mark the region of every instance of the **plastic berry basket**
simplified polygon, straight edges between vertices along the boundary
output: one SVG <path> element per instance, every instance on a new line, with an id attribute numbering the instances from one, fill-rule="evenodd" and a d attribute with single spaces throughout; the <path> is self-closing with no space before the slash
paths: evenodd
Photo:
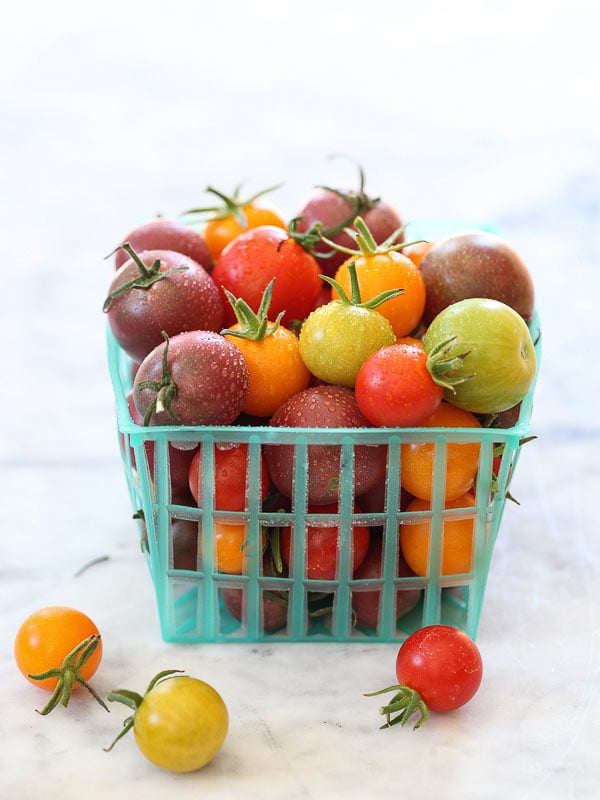
<path id="1" fill-rule="evenodd" d="M 521 403 L 518 419 L 512 427 L 446 428 L 274 428 L 264 425 L 141 427 L 132 421 L 127 398 L 132 386 L 132 365 L 108 330 L 107 341 L 109 369 L 115 397 L 120 450 L 132 507 L 155 591 L 162 638 L 174 642 L 399 642 L 421 626 L 442 622 L 456 626 L 476 638 L 493 551 L 523 440 L 529 432 L 535 382 Z M 247 444 L 248 473 L 247 508 L 242 512 L 222 512 L 214 507 L 214 448 Z M 316 445 L 340 448 L 339 501 L 337 513 L 307 513 L 307 468 L 309 448 Z M 434 448 L 433 492 L 429 510 L 409 512 L 402 507 L 402 447 L 411 443 L 430 443 Z M 357 446 L 387 447 L 387 470 L 381 507 L 374 511 L 356 511 L 353 494 L 353 469 Z M 473 489 L 474 504 L 464 508 L 445 508 L 444 490 L 448 444 L 479 443 L 479 465 Z M 260 461 L 263 448 L 288 445 L 294 448 L 294 493 L 285 509 L 260 501 Z M 305 525 L 335 525 L 339 530 L 336 577 L 331 580 L 309 578 L 306 571 Z M 442 539 L 445 522 L 451 519 L 474 518 L 471 566 L 467 572 L 450 574 L 442 569 Z M 425 576 L 399 571 L 399 525 L 427 520 L 430 526 L 427 570 Z M 220 572 L 215 559 L 215 525 L 225 513 L 228 521 L 245 525 L 243 572 L 239 575 Z M 356 578 L 352 571 L 352 530 L 355 525 L 368 526 L 381 539 L 381 558 L 376 577 Z M 174 495 L 175 458 L 200 446 L 203 480 L 198 504 Z M 282 573 L 265 570 L 263 555 L 264 532 L 292 528 L 292 555 L 288 569 Z M 474 229 L 495 231 L 491 225 L 429 222 L 411 225 L 410 238 L 436 238 L 454 231 Z M 367 625 L 356 620 L 355 605 L 364 592 L 375 599 L 375 619 Z M 536 314 L 530 325 L 539 367 L 541 356 L 540 324 Z M 271 625 L 265 609 L 271 602 L 280 606 L 277 625 Z M 182 559 L 177 536 L 183 528 L 187 533 L 186 555 Z M 410 594 L 412 602 L 401 605 Z"/>

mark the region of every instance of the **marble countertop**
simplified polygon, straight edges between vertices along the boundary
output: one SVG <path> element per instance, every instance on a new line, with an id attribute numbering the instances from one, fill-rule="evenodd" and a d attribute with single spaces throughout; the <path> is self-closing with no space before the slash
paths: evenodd
<path id="1" fill-rule="evenodd" d="M 369 18 L 358 2 L 202 5 L 184 1 L 168 12 L 153 3 L 104 3 L 89 11 L 60 0 L 50 6 L 20 6 L 0 29 L 0 216 L 3 287 L 0 304 L 3 335 L 0 460 L 0 659 L 3 688 L 0 796 L 16 800 L 89 798 L 296 798 L 434 797 L 446 800 L 580 800 L 598 797 L 600 553 L 594 499 L 599 477 L 598 379 L 593 348 L 597 340 L 600 248 L 600 123 L 592 110 L 599 65 L 590 2 L 552 2 L 540 18 L 536 2 L 446 4 L 435 0 L 369 6 Z M 511 489 L 521 504 L 508 503 L 493 559 L 478 635 L 485 671 L 480 691 L 466 707 L 452 714 L 434 715 L 422 729 L 379 730 L 378 700 L 362 694 L 391 683 L 397 646 L 370 644 L 168 644 L 161 640 L 152 585 L 139 547 L 119 458 L 101 308 L 112 267 L 103 258 L 132 224 L 158 212 L 171 215 L 203 202 L 208 182 L 226 190 L 245 179 L 252 190 L 286 181 L 274 199 L 289 215 L 315 184 L 354 180 L 353 158 L 364 166 L 372 190 L 392 198 L 407 218 L 491 220 L 526 259 L 535 281 L 545 349 L 531 428 L 538 439 L 524 448 Z M 75 605 L 88 613 L 102 630 L 105 656 L 93 684 L 102 695 L 118 685 L 141 691 L 160 669 L 177 668 L 205 679 L 221 692 L 231 712 L 231 730 L 222 751 L 204 771 L 179 777 L 145 762 L 131 737 L 104 753 L 126 714 L 115 708 L 108 715 L 82 695 L 45 718 L 35 714 L 47 696 L 17 674 L 11 650 L 15 632 L 27 613 L 50 604 Z"/>

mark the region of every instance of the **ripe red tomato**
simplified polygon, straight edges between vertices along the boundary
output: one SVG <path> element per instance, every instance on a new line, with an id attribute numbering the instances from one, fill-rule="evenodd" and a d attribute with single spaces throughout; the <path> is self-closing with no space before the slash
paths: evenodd
<path id="1" fill-rule="evenodd" d="M 280 312 L 284 312 L 280 322 L 287 328 L 295 320 L 303 320 L 315 306 L 321 290 L 322 281 L 316 260 L 282 228 L 269 225 L 262 225 L 243 232 L 224 248 L 212 272 L 213 280 L 223 293 L 225 312 L 225 325 L 229 327 L 236 322 L 236 317 L 222 289 L 226 289 L 236 297 L 244 299 L 254 312 L 258 311 L 265 290 L 271 280 L 275 278 L 270 306 L 270 315 L 275 319 Z"/>
<path id="2" fill-rule="evenodd" d="M 216 444 L 214 451 L 214 509 L 221 510 L 240 512 L 247 510 L 248 474 L 248 444 Z M 202 500 L 201 496 L 203 479 L 202 466 L 202 444 L 193 456 L 189 469 L 189 487 L 195 501 L 201 504 Z M 261 456 L 260 466 L 261 470 L 260 482 L 261 488 L 261 501 L 265 498 L 269 485 L 269 477 L 266 466 Z"/>
<path id="3" fill-rule="evenodd" d="M 409 636 L 403 643 L 397 655 L 396 664 L 396 674 L 399 684 L 409 687 L 419 693 L 422 699 L 431 711 L 446 712 L 459 708 L 468 702 L 476 693 L 482 680 L 483 668 L 481 655 L 475 642 L 464 632 L 451 626 L 437 624 L 422 628 Z"/>
<path id="4" fill-rule="evenodd" d="M 379 349 L 364 361 L 357 374 L 355 388 L 356 400 L 361 411 L 371 424 L 378 426 L 402 427 L 419 426 L 429 418 L 439 406 L 444 396 L 444 389 L 434 382 L 427 368 L 427 355 L 423 349 L 403 342 Z"/>
<path id="5" fill-rule="evenodd" d="M 334 580 L 337 576 L 338 558 L 338 552 L 340 544 L 340 532 L 339 527 L 335 522 L 307 524 L 305 531 L 306 540 L 305 545 L 305 571 L 308 579 Z M 352 526 L 352 572 L 358 568 L 366 556 L 369 548 L 370 538 L 369 526 L 357 524 Z M 292 550 L 293 528 L 287 527 L 282 529 L 280 542 L 282 558 L 290 567 L 293 555 Z M 321 506 L 308 505 L 308 514 L 337 514 L 339 509 L 337 504 L 319 505 Z M 360 513 L 358 508 L 354 508 L 355 513 Z"/>

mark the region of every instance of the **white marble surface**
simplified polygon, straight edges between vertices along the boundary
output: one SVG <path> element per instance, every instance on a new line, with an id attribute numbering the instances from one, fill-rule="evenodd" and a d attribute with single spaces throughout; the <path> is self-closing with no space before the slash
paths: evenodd
<path id="1" fill-rule="evenodd" d="M 434 797 L 446 800 L 579 800 L 598 797 L 600 565 L 595 498 L 599 476 L 596 355 L 600 250 L 600 123 L 594 110 L 599 70 L 593 2 L 417 3 L 303 3 L 201 4 L 183 1 L 171 10 L 155 2 L 83 5 L 59 0 L 16 7 L 0 28 L 0 218 L 3 286 L 0 302 L 3 335 L 0 461 L 0 659 L 3 690 L 0 796 L 12 800 L 89 798 L 296 798 Z M 539 439 L 524 450 L 512 488 L 521 505 L 509 505 L 495 552 L 478 637 L 486 672 L 477 698 L 455 714 L 433 716 L 423 729 L 378 731 L 377 700 L 362 695 L 393 680 L 394 645 L 174 645 L 161 642 L 150 580 L 139 552 L 118 456 L 100 310 L 111 268 L 102 258 L 131 224 L 159 211 L 170 215 L 204 200 L 203 188 L 209 181 L 225 189 L 246 178 L 253 189 L 286 180 L 276 199 L 289 214 L 315 183 L 348 179 L 348 162 L 326 158 L 332 152 L 346 152 L 364 164 L 372 190 L 390 196 L 408 218 L 493 219 L 526 259 L 534 275 L 544 330 L 544 358 L 532 428 Z M 103 753 L 124 717 L 116 707 L 109 716 L 83 696 L 44 719 L 35 714 L 46 695 L 23 680 L 12 662 L 15 629 L 30 611 L 55 602 L 76 605 L 94 617 L 104 634 L 105 658 L 94 684 L 102 694 L 118 685 L 141 690 L 158 669 L 181 668 L 216 685 L 231 710 L 231 732 L 218 758 L 203 771 L 182 777 L 163 773 L 142 759 L 131 738 Z M 109 558 L 76 577 L 78 568 L 101 555 Z"/>

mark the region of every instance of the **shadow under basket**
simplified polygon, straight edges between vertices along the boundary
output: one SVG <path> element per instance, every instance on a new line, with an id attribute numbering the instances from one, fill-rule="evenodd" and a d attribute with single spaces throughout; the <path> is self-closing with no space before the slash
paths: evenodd
<path id="1" fill-rule="evenodd" d="M 132 385 L 132 364 L 108 330 L 108 361 L 116 402 L 120 451 L 141 543 L 154 585 L 163 640 L 177 642 L 400 642 L 419 627 L 442 622 L 459 628 L 476 638 L 492 554 L 523 439 L 528 436 L 535 382 L 521 404 L 517 421 L 512 427 L 451 428 L 275 428 L 243 424 L 219 427 L 142 427 L 132 422 L 127 399 Z M 247 509 L 241 513 L 215 510 L 214 470 L 216 449 L 244 445 L 247 456 Z M 339 451 L 339 503 L 334 513 L 329 510 L 307 513 L 308 455 L 314 445 Z M 429 443 L 434 450 L 433 491 L 429 509 L 407 510 L 401 477 L 403 447 L 415 443 Z M 468 507 L 445 508 L 444 494 L 448 447 L 463 443 L 479 444 L 479 464 Z M 267 447 L 293 448 L 293 496 L 282 503 L 263 501 L 261 491 L 261 459 Z M 366 447 L 384 449 L 386 469 L 378 500 L 358 506 L 353 490 L 356 452 Z M 331 580 L 310 576 L 305 545 L 307 525 L 335 529 L 337 545 L 336 570 Z M 458 572 L 444 568 L 444 541 L 448 524 L 463 519 L 472 520 L 471 561 Z M 244 529 L 242 574 L 220 571 L 215 540 L 224 522 Z M 402 560 L 399 528 L 417 524 L 428 538 L 426 575 L 415 574 Z M 289 566 L 279 572 L 263 554 L 265 538 L 285 529 L 291 530 Z M 365 575 L 353 571 L 353 530 L 356 526 L 369 531 L 371 547 L 376 549 L 375 563 Z M 453 230 L 492 229 L 489 225 L 425 223 L 410 230 L 411 239 L 437 238 Z M 188 463 L 199 448 L 203 475 L 198 504 L 194 501 L 187 484 Z M 539 368 L 541 353 L 539 320 L 536 315 L 530 326 Z"/>

